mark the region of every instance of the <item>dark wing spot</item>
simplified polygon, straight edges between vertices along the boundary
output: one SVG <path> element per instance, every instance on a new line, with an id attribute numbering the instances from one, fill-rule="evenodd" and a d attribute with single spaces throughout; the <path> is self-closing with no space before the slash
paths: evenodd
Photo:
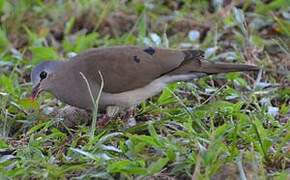
<path id="1" fill-rule="evenodd" d="M 183 58 L 187 60 L 191 59 L 195 59 L 204 58 L 204 52 L 200 50 L 186 50 L 182 52 L 185 54 L 185 58 Z"/>
<path id="2" fill-rule="evenodd" d="M 133 57 L 135 62 L 138 63 L 140 63 L 140 59 L 136 56 Z"/>
<path id="3" fill-rule="evenodd" d="M 147 47 L 149 48 L 144 49 L 144 52 L 149 53 L 147 54 L 153 55 L 155 53 L 155 49 L 151 47 Z"/>

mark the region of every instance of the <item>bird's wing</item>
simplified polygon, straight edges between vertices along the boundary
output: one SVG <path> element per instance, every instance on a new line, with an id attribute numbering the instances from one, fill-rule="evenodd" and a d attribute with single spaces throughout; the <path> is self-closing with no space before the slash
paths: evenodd
<path id="1" fill-rule="evenodd" d="M 96 81 L 99 85 L 100 81 L 98 71 L 101 72 L 104 79 L 104 91 L 111 93 L 118 93 L 142 87 L 148 84 L 162 75 L 174 70 L 181 65 L 188 55 L 182 51 L 177 50 L 156 48 L 149 47 L 143 48 L 132 46 L 116 46 L 118 47 L 92 49 L 88 51 L 84 52 L 73 58 L 73 63 L 74 61 L 76 71 L 82 71 L 90 81 Z"/>
<path id="2" fill-rule="evenodd" d="M 164 75 L 172 75 L 196 73 L 212 74 L 221 73 L 241 71 L 254 71 L 258 70 L 258 67 L 252 65 L 221 63 L 212 63 L 203 59 L 203 52 L 199 50 L 179 50 L 156 48 L 149 47 L 143 48 L 132 46 L 118 46 L 116 47 L 92 49 L 75 56 L 72 61 L 67 62 L 73 66 L 68 67 L 75 75 L 80 76 L 79 72 L 83 73 L 92 85 L 100 84 L 101 80 L 98 71 L 100 71 L 104 79 L 104 92 L 111 93 L 119 93 L 143 87 L 158 78 Z"/>

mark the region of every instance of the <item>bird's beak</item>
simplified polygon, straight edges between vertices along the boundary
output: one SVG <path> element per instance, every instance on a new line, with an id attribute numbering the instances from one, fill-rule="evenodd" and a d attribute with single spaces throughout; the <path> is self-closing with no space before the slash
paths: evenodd
<path id="1" fill-rule="evenodd" d="M 37 99 L 37 97 L 42 90 L 40 87 L 40 82 L 34 86 L 32 90 L 31 97 L 32 100 L 35 100 L 36 97 Z"/>

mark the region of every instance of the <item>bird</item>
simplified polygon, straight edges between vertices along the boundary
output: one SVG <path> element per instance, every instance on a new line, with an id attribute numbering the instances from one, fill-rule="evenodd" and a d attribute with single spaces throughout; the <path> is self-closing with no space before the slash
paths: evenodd
<path id="1" fill-rule="evenodd" d="M 52 93 L 56 98 L 65 103 L 78 108 L 93 111 L 95 106 L 94 101 L 98 97 L 98 93 L 100 93 L 98 108 L 106 111 L 107 117 L 112 117 L 121 110 L 133 109 L 142 102 L 151 97 L 159 93 L 170 83 L 181 81 L 188 81 L 208 75 L 223 73 L 242 71 L 256 71 L 260 69 L 254 65 L 227 63 L 214 63 L 209 61 L 204 58 L 204 52 L 200 50 L 184 50 L 164 48 L 146 47 L 127 45 L 122 46 L 105 47 L 93 48 L 82 52 L 66 61 L 44 61 L 34 67 L 31 73 L 31 78 L 33 86 L 31 98 L 35 99 L 41 92 L 46 91 Z"/>

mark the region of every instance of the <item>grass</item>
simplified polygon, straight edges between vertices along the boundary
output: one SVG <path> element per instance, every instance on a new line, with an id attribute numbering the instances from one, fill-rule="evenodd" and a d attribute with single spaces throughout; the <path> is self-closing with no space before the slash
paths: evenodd
<path id="1" fill-rule="evenodd" d="M 226 177 L 234 179 L 289 179 L 290 136 L 289 129 L 290 110 L 289 69 L 290 65 L 289 6 L 288 1 L 274 0 L 267 3 L 263 1 L 245 1 L 239 4 L 210 4 L 206 1 L 194 1 L 190 0 L 170 1 L 123 1 L 110 0 L 106 2 L 97 0 L 79 1 L 31 1 L 27 0 L 17 1 L 0 0 L 0 135 L 0 179 L 64 179 L 68 178 L 124 179 L 222 179 Z M 146 45 L 175 48 L 199 48 L 205 50 L 209 60 L 256 64 L 267 71 L 262 71 L 258 74 L 252 73 L 231 73 L 224 75 L 208 76 L 192 82 L 181 82 L 169 85 L 161 94 L 141 104 L 136 111 L 137 124 L 129 128 L 124 120 L 116 119 L 103 129 L 87 126 L 84 122 L 74 128 L 61 129 L 56 125 L 64 120 L 49 113 L 64 106 L 47 93 L 42 94 L 36 103 L 27 99 L 31 91 L 31 85 L 29 75 L 32 68 L 38 63 L 44 60 L 64 60 L 73 53 L 78 53 L 92 47 L 106 47 L 121 44 Z"/>

